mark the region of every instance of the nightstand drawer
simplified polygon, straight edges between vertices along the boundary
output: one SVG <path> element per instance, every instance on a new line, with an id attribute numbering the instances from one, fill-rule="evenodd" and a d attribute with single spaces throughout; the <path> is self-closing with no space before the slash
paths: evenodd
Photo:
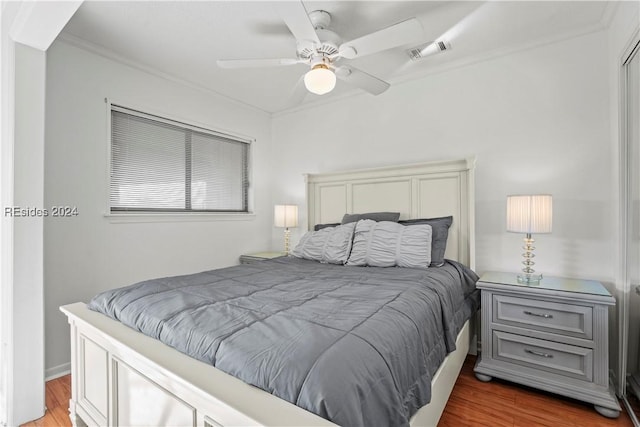
<path id="1" fill-rule="evenodd" d="M 571 377 L 591 382 L 593 378 L 593 350 L 575 346 L 497 331 L 493 331 L 493 357 L 497 360 L 529 367 L 538 370 L 566 377 Z"/>
<path id="2" fill-rule="evenodd" d="M 592 339 L 593 315 L 592 307 L 552 302 L 494 294 L 493 299 L 493 323 L 515 326 L 579 338 Z"/>

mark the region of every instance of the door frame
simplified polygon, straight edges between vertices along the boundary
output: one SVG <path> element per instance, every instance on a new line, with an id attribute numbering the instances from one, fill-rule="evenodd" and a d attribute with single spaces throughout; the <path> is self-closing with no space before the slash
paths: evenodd
<path id="1" fill-rule="evenodd" d="M 3 1 L 1 6 L 0 51 L 0 89 L 2 93 L 0 121 L 0 199 L 3 211 L 18 201 L 38 201 L 33 206 L 41 206 L 44 181 L 40 179 L 24 180 L 25 145 L 19 142 L 29 141 L 28 150 L 36 146 L 38 156 L 42 156 L 44 147 L 46 64 L 46 51 L 80 6 L 83 0 L 72 0 L 57 2 L 16 0 L 8 2 Z M 43 416 L 45 408 L 44 324 L 42 258 L 42 221 L 16 224 L 12 217 L 2 214 L 0 224 L 0 425 L 17 425 Z M 38 80 L 26 90 L 25 79 L 17 80 L 19 66 L 21 71 L 27 70 Z M 17 126 L 22 130 L 29 128 L 32 133 L 22 133 L 16 144 Z"/>
<path id="2" fill-rule="evenodd" d="M 619 219 L 619 275 L 621 287 L 622 302 L 619 306 L 618 311 L 619 328 L 618 335 L 618 375 L 617 394 L 623 398 L 626 407 L 635 425 L 639 425 L 638 420 L 628 404 L 626 397 L 626 382 L 628 359 L 627 354 L 629 338 L 629 322 L 631 287 L 630 278 L 628 274 L 627 250 L 629 241 L 628 233 L 632 226 L 629 213 L 630 205 L 631 174 L 629 153 L 631 152 L 628 130 L 628 104 L 627 65 L 635 55 L 640 55 L 640 29 L 637 29 L 627 44 L 620 58 L 619 88 L 620 92 L 619 119 L 619 198 L 620 202 Z"/>

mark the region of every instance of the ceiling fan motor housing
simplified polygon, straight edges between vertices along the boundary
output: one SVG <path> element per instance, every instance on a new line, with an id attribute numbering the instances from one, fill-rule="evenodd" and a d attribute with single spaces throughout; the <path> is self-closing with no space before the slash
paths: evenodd
<path id="1" fill-rule="evenodd" d="M 317 10 L 309 13 L 310 20 L 321 43 L 319 46 L 313 46 L 306 43 L 303 45 L 298 44 L 298 57 L 304 59 L 309 59 L 318 54 L 326 56 L 335 55 L 338 51 L 338 46 L 341 46 L 342 40 L 340 36 L 334 32 L 328 29 L 331 21 L 331 16 L 328 12 L 321 10 Z"/>
<path id="2" fill-rule="evenodd" d="M 298 46 L 298 58 L 308 59 L 313 57 L 314 55 L 319 54 L 328 56 L 338 53 L 338 47 L 341 43 L 341 38 L 333 31 L 325 29 L 315 30 L 322 45 L 314 46 L 307 44 L 303 46 Z"/>
<path id="3" fill-rule="evenodd" d="M 331 22 L 331 15 L 327 11 L 321 10 L 316 10 L 309 13 L 309 18 L 313 26 L 316 30 L 320 29 L 324 29 L 328 28 Z"/>

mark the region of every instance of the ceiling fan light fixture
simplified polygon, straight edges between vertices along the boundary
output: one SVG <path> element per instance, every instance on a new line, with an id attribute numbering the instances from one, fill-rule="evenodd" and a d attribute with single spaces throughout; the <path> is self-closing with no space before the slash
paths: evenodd
<path id="1" fill-rule="evenodd" d="M 324 64 L 317 64 L 312 67 L 313 68 L 304 75 L 304 83 L 307 90 L 314 94 L 321 95 L 331 92 L 335 88 L 336 82 L 336 75 Z"/>

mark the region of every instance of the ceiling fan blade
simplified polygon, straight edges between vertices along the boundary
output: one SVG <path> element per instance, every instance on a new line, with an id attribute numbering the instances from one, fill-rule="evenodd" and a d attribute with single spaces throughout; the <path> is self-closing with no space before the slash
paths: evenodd
<path id="1" fill-rule="evenodd" d="M 239 59 L 217 60 L 217 65 L 221 68 L 228 68 L 232 69 L 239 68 L 254 68 L 273 67 L 293 65 L 303 62 L 301 60 L 290 58 L 283 58 L 279 59 Z"/>
<path id="2" fill-rule="evenodd" d="M 360 88 L 374 95 L 378 95 L 387 90 L 390 86 L 390 84 L 382 80 L 363 71 L 350 67 L 340 67 L 335 69 L 336 77 L 352 85 Z"/>
<path id="3" fill-rule="evenodd" d="M 423 26 L 417 18 L 411 18 L 397 24 L 344 43 L 339 48 L 340 56 L 350 59 L 371 54 L 395 47 L 403 45 L 419 40 L 423 39 Z"/>
<path id="4" fill-rule="evenodd" d="M 310 20 L 307 12 L 301 1 L 283 1 L 275 3 L 276 10 L 282 18 L 291 32 L 299 43 L 312 43 L 316 45 L 321 45 L 320 41 Z"/>

